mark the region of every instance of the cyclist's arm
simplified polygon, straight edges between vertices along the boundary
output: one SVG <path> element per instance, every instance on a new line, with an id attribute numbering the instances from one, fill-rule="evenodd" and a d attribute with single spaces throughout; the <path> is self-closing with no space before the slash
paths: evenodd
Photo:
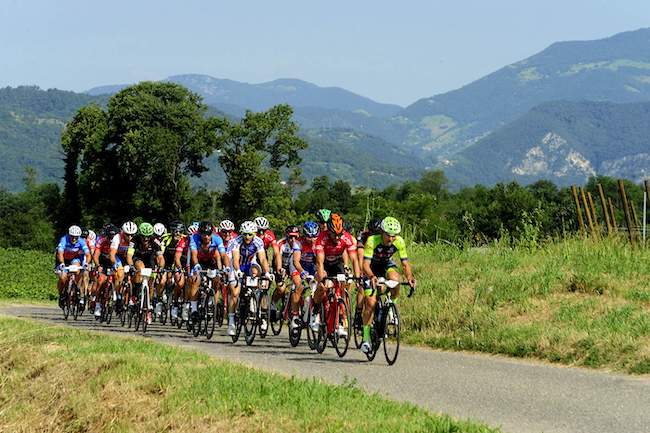
<path id="1" fill-rule="evenodd" d="M 297 271 L 302 274 L 304 272 L 304 268 L 302 266 L 300 262 L 301 256 L 301 250 L 298 249 L 293 251 L 292 258 L 294 266 Z"/>
<path id="2" fill-rule="evenodd" d="M 321 282 L 326 276 L 326 275 L 324 267 L 325 255 L 324 251 L 318 251 L 316 255 L 316 264 L 317 268 L 318 278 Z"/>
<path id="3" fill-rule="evenodd" d="M 278 247 L 277 241 L 273 241 L 271 245 L 272 247 L 274 264 L 277 272 L 280 272 L 280 270 L 282 266 L 282 259 L 279 246 Z"/>
<path id="4" fill-rule="evenodd" d="M 198 264 L 198 253 L 196 249 L 191 249 L 191 265 L 192 267 Z"/>
<path id="5" fill-rule="evenodd" d="M 349 255 L 351 259 L 353 267 L 353 272 L 355 277 L 358 278 L 360 277 L 361 271 L 360 273 L 360 268 L 357 256 L 355 253 L 354 253 L 349 254 Z"/>
<path id="6" fill-rule="evenodd" d="M 269 271 L 269 264 L 267 259 L 266 252 L 264 249 L 259 249 L 257 252 L 258 258 L 260 262 L 260 264 L 264 273 L 268 273 Z"/>
<path id="7" fill-rule="evenodd" d="M 127 264 L 132 267 L 134 266 L 133 262 L 133 258 L 135 251 L 135 247 L 131 245 L 127 251 Z"/>
<path id="8" fill-rule="evenodd" d="M 237 248 L 232 249 L 233 266 L 234 270 L 239 271 L 240 269 L 240 254 L 238 246 Z"/>

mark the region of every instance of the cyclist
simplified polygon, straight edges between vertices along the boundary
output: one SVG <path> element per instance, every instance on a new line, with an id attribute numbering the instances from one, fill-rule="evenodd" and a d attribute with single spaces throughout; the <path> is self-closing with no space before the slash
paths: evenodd
<path id="1" fill-rule="evenodd" d="M 233 260 L 232 259 L 232 251 L 229 247 L 231 242 L 239 236 L 235 230 L 235 226 L 233 222 L 229 220 L 222 220 L 219 225 L 219 234 L 223 241 L 229 261 L 232 267 Z M 234 274 L 229 273 L 233 275 L 226 274 L 220 279 L 218 289 L 221 291 L 224 304 L 226 300 L 229 288 L 228 281 L 230 277 L 234 280 Z M 223 306 L 225 310 L 226 315 L 228 310 L 228 304 L 219 306 Z"/>
<path id="2" fill-rule="evenodd" d="M 397 266 L 392 260 L 393 255 L 398 254 L 407 280 L 412 289 L 416 288 L 416 284 L 408 258 L 404 239 L 400 236 L 401 226 L 398 220 L 392 217 L 385 217 L 380 224 L 381 233 L 369 236 L 365 243 L 363 268 L 366 276 L 370 282 L 370 287 L 364 291 L 366 295 L 363 307 L 363 342 L 361 346 L 362 352 L 367 353 L 371 350 L 370 339 L 370 328 L 376 301 L 374 290 L 377 285 L 378 278 L 381 277 L 396 281 L 400 281 L 400 275 L 397 270 Z M 399 286 L 391 290 L 391 295 L 395 300 L 399 295 Z"/>
<path id="3" fill-rule="evenodd" d="M 85 304 L 86 297 L 90 297 L 94 290 L 92 286 L 95 282 L 95 278 L 91 276 L 91 272 L 84 272 L 82 276 L 82 284 L 80 287 L 80 304 Z M 96 244 L 96 235 L 94 231 L 82 227 L 82 233 L 81 237 L 85 240 L 90 252 L 91 260 L 93 256 Z M 89 268 L 93 267 L 92 266 L 92 261 L 86 263 Z"/>
<path id="4" fill-rule="evenodd" d="M 275 279 L 269 271 L 269 264 L 267 258 L 263 240 L 256 235 L 259 231 L 256 223 L 252 221 L 245 221 L 240 227 L 240 235 L 229 244 L 229 248 L 232 253 L 234 271 L 230 278 L 230 291 L 231 295 L 229 300 L 228 317 L 229 321 L 228 330 L 228 335 L 235 335 L 236 331 L 236 327 L 234 319 L 235 315 L 235 310 L 240 292 L 240 287 L 238 283 L 244 275 L 249 276 L 258 277 L 263 272 L 265 277 L 271 280 Z M 267 326 L 264 320 L 262 325 Z"/>
<path id="5" fill-rule="evenodd" d="M 105 271 L 108 269 L 113 267 L 110 257 L 111 244 L 113 239 L 118 233 L 119 229 L 114 225 L 108 222 L 103 228 L 99 238 L 97 240 L 93 256 L 93 263 L 97 270 L 97 279 L 93 296 L 93 301 L 96 300 L 98 291 L 103 285 L 106 279 Z M 101 304 L 95 304 L 95 316 L 100 317 L 101 315 Z M 116 311 L 118 311 L 116 305 Z"/>
<path id="6" fill-rule="evenodd" d="M 177 259 L 177 249 L 181 243 L 186 238 L 185 233 L 186 229 L 184 224 L 179 220 L 175 220 L 169 223 L 170 231 L 162 235 L 163 256 L 167 267 L 173 270 L 165 275 L 165 284 L 172 278 L 173 280 L 172 303 L 171 314 L 171 319 L 176 320 L 178 316 L 178 300 L 182 292 L 184 285 L 183 263 L 186 263 L 187 257 L 186 251 L 183 258 L 183 251 L 188 249 L 182 247 Z"/>
<path id="7" fill-rule="evenodd" d="M 360 274 L 359 264 L 357 260 L 355 245 L 352 236 L 344 230 L 343 219 L 338 213 L 332 213 L 326 225 L 327 231 L 321 232 L 316 241 L 314 248 L 316 255 L 317 277 L 319 281 L 318 287 L 315 292 L 312 299 L 312 304 L 315 312 L 322 300 L 325 290 L 325 277 L 336 277 L 337 274 L 346 274 L 345 267 L 348 259 L 352 262 L 354 277 L 358 278 Z M 317 331 L 320 325 L 320 319 L 318 314 L 314 314 L 310 325 L 314 331 Z M 339 335 L 346 335 L 345 329 L 339 328 Z"/>
<path id="8" fill-rule="evenodd" d="M 207 221 L 203 221 L 199 223 L 198 232 L 190 237 L 190 246 L 192 273 L 189 279 L 189 297 L 191 309 L 191 319 L 194 323 L 199 320 L 198 311 L 198 291 L 201 280 L 199 272 L 205 267 L 207 269 L 223 269 L 226 274 L 230 272 L 230 262 L 224 246 L 223 241 L 219 235 L 214 234 L 213 224 Z M 218 287 L 218 277 L 213 278 L 213 287 Z"/>
<path id="9" fill-rule="evenodd" d="M 285 230 L 285 235 L 278 243 L 281 260 L 276 261 L 280 264 L 279 272 L 276 268 L 276 289 L 272 295 L 271 313 L 272 317 L 278 317 L 275 303 L 285 295 L 285 277 L 288 276 L 295 282 L 294 276 L 298 276 L 298 283 L 300 283 L 299 274 L 296 270 L 294 263 L 294 253 L 300 250 L 298 239 L 300 235 L 300 228 L 295 225 L 288 225 Z"/>
<path id="10" fill-rule="evenodd" d="M 137 233 L 138 227 L 133 221 L 127 221 L 122 226 L 121 231 L 114 236 L 110 243 L 109 258 L 111 265 L 115 270 L 115 286 L 117 297 L 115 308 L 116 312 L 120 312 L 122 307 L 123 299 L 129 300 L 130 293 L 122 293 L 122 284 L 125 278 L 124 267 L 123 263 L 127 263 L 127 257 L 128 251 L 134 247 L 133 240 L 133 236 Z"/>
<path id="11" fill-rule="evenodd" d="M 381 227 L 382 218 L 373 218 L 368 225 L 367 230 L 360 232 L 357 238 L 357 255 L 359 263 L 362 265 L 364 260 L 364 249 L 365 243 L 369 236 L 381 233 L 380 225 Z M 354 320 L 356 325 L 362 326 L 362 316 L 363 302 L 365 295 L 363 288 L 360 286 L 357 287 L 356 303 L 355 316 Z"/>
<path id="12" fill-rule="evenodd" d="M 63 309 L 63 294 L 68 282 L 68 276 L 65 267 L 74 264 L 82 266 L 84 270 L 90 262 L 90 251 L 84 239 L 81 237 L 82 231 L 80 227 L 76 225 L 71 225 L 68 230 L 68 234 L 61 237 L 56 250 L 56 261 L 57 265 L 55 271 L 59 277 L 57 286 L 59 294 L 59 306 Z"/>
<path id="13" fill-rule="evenodd" d="M 306 221 L 302 228 L 302 237 L 298 238 L 296 243 L 297 248 L 293 253 L 293 265 L 296 271 L 292 275 L 292 279 L 295 286 L 294 292 L 291 298 L 291 316 L 290 325 L 293 330 L 301 325 L 299 314 L 300 299 L 303 294 L 303 289 L 302 280 L 316 274 L 315 261 L 315 254 L 313 250 L 314 244 L 320 232 L 320 227 L 316 222 L 310 221 Z"/>
<path id="14" fill-rule="evenodd" d="M 136 301 L 140 294 L 142 288 L 143 278 L 140 271 L 144 268 L 154 268 L 163 269 L 164 265 L 163 248 L 158 239 L 156 239 L 153 226 L 150 223 L 144 222 L 139 225 L 137 234 L 134 238 L 133 246 L 128 249 L 127 256 L 127 261 L 130 266 L 134 266 L 135 270 L 135 274 L 133 278 L 133 292 L 129 304 Z M 155 288 L 158 294 L 163 286 L 161 278 Z M 151 301 L 154 287 L 153 282 L 149 288 L 149 300 Z M 149 309 L 146 319 L 149 325 L 152 321 L 151 311 Z"/>
<path id="15" fill-rule="evenodd" d="M 268 248 L 271 247 L 273 251 L 274 268 L 276 272 L 280 272 L 281 266 L 280 253 L 277 242 L 274 232 L 269 229 L 269 221 L 265 217 L 260 216 L 254 219 L 254 221 L 257 225 L 257 236 L 263 241 L 265 250 L 267 250 L 267 259 L 268 257 Z"/>
<path id="16" fill-rule="evenodd" d="M 323 233 L 327 231 L 327 222 L 329 219 L 331 215 L 331 211 L 328 209 L 318 209 L 320 210 L 316 211 L 315 216 L 316 220 L 320 226 L 320 230 L 322 234 Z"/>

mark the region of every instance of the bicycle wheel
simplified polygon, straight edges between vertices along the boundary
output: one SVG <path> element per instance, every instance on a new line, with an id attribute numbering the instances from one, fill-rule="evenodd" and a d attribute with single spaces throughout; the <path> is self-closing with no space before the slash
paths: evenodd
<path id="1" fill-rule="evenodd" d="M 271 318 L 271 311 L 270 304 L 271 300 L 269 290 L 265 290 L 260 292 L 257 306 L 258 310 L 259 325 L 258 327 L 260 338 L 265 338 L 268 332 L 269 323 Z M 262 326 L 262 320 L 266 320 L 266 326 L 264 329 Z"/>
<path id="2" fill-rule="evenodd" d="M 320 317 L 320 325 L 317 333 L 316 344 L 316 350 L 319 354 L 323 352 L 327 344 L 328 337 L 327 332 L 327 318 L 326 314 L 325 301 L 320 303 L 319 315 Z"/>
<path id="3" fill-rule="evenodd" d="M 354 336 L 354 343 L 356 348 L 359 349 L 363 341 L 363 320 L 361 316 L 360 312 L 357 312 L 355 307 L 354 321 L 352 325 L 352 329 Z"/>
<path id="4" fill-rule="evenodd" d="M 400 340 L 400 323 L 399 312 L 396 305 L 390 302 L 384 309 L 385 313 L 383 316 L 384 327 L 383 325 L 384 332 L 382 336 L 383 346 L 384 352 L 388 365 L 393 365 L 397 358 L 399 352 Z"/>
<path id="5" fill-rule="evenodd" d="M 338 311 L 336 325 L 337 329 L 334 330 L 334 335 L 332 341 L 337 354 L 340 357 L 344 357 L 349 347 L 350 337 L 350 311 L 347 303 L 342 299 L 338 299 Z"/>
<path id="6" fill-rule="evenodd" d="M 251 294 L 250 296 L 247 296 L 247 302 L 244 302 L 247 306 L 245 315 L 243 319 L 243 323 L 245 335 L 245 340 L 247 345 L 251 345 L 254 341 L 256 334 L 258 323 L 258 303 L 255 294 Z"/>
<path id="7" fill-rule="evenodd" d="M 208 340 L 212 338 L 216 327 L 217 311 L 219 307 L 219 304 L 215 304 L 213 295 L 208 295 L 207 303 L 206 308 L 206 337 Z M 223 314 L 223 308 L 222 311 L 222 316 Z"/>
<path id="8" fill-rule="evenodd" d="M 290 294 L 289 290 L 285 296 L 276 301 L 276 312 L 275 317 L 272 317 L 271 326 L 272 332 L 274 336 L 279 335 L 282 329 L 284 321 L 284 316 L 285 310 L 290 303 L 288 300 L 290 300 Z"/>
<path id="9" fill-rule="evenodd" d="M 73 316 L 73 320 L 75 320 L 76 321 L 79 315 L 79 298 L 78 294 L 79 290 L 77 284 L 73 282 L 72 286 L 71 307 L 71 312 Z"/>
<path id="10" fill-rule="evenodd" d="M 63 298 L 64 296 L 63 305 L 63 311 L 64 319 L 67 320 L 69 316 L 70 312 L 70 284 L 68 284 L 68 286 L 65 291 L 64 289 L 64 293 Z"/>
<path id="11" fill-rule="evenodd" d="M 308 345 L 311 350 L 315 350 L 318 337 L 318 332 L 313 331 L 311 327 L 312 319 L 313 315 L 316 314 L 313 310 L 312 306 L 310 304 L 308 312 L 308 318 L 306 326 L 307 334 Z"/>
<path id="12" fill-rule="evenodd" d="M 147 286 L 143 286 L 143 295 L 144 301 L 142 302 L 141 315 L 143 333 L 146 333 L 148 325 L 148 318 L 151 313 L 149 306 L 150 302 L 149 287 Z"/>
<path id="13" fill-rule="evenodd" d="M 178 299 L 177 304 L 177 316 L 176 323 L 177 329 L 181 329 L 183 324 L 182 311 L 184 302 Z"/>

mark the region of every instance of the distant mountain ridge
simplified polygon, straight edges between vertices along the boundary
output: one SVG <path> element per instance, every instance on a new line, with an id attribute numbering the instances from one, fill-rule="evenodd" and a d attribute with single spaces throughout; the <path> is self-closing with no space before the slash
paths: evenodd
<path id="1" fill-rule="evenodd" d="M 428 149 L 434 154 L 445 158 L 473 144 L 489 133 L 522 115 L 538 104 L 555 100 L 588 100 L 618 102 L 624 103 L 650 100 L 650 29 L 641 29 L 594 41 L 559 42 L 528 58 L 502 68 L 497 71 L 456 90 L 420 100 L 407 107 L 397 115 L 406 119 L 413 125 L 413 129 L 430 129 L 429 133 L 409 143 L 410 146 Z"/>
<path id="2" fill-rule="evenodd" d="M 362 113 L 373 116 L 384 117 L 391 116 L 404 108 L 398 105 L 379 103 L 339 87 L 321 87 L 303 80 L 295 79 L 278 79 L 268 82 L 256 84 L 251 84 L 228 79 L 221 79 L 199 74 L 187 74 L 171 76 L 164 80 L 180 84 L 203 96 L 205 104 L 220 107 L 231 107 L 230 110 L 249 109 L 255 111 L 262 111 L 280 103 L 286 103 L 296 107 L 316 107 Z M 86 92 L 91 95 L 115 93 L 127 85 L 109 85 L 92 88 Z"/>
<path id="3" fill-rule="evenodd" d="M 550 179 L 561 185 L 580 184 L 596 174 L 631 179 L 637 181 L 650 176 L 650 102 L 618 104 L 609 102 L 589 101 L 556 101 L 539 105 L 520 118 L 496 131 L 453 157 L 445 165 L 445 171 L 456 184 L 493 184 L 500 181 L 516 180 L 521 183 L 530 183 L 542 179 Z"/>

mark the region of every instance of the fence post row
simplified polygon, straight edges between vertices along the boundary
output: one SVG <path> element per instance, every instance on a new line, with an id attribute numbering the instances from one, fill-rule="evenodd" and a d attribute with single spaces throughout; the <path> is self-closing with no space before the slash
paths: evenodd
<path id="1" fill-rule="evenodd" d="M 610 213 L 608 209 L 608 204 L 605 197 L 603 188 L 601 184 L 597 184 L 597 187 L 600 198 L 605 222 L 607 228 L 607 232 L 611 237 L 612 231 L 612 224 L 610 218 Z"/>
<path id="2" fill-rule="evenodd" d="M 583 234 L 585 231 L 584 222 L 583 220 L 581 208 L 577 193 L 577 189 L 576 186 L 571 186 L 571 190 L 576 208 L 578 220 L 579 228 L 579 229 Z"/>
<path id="3" fill-rule="evenodd" d="M 630 209 L 625 190 L 623 181 L 619 179 L 618 182 L 619 192 L 623 204 L 623 208 L 627 227 L 630 241 L 632 245 L 635 245 L 635 240 L 634 233 L 632 225 L 632 218 L 630 214 Z"/>

